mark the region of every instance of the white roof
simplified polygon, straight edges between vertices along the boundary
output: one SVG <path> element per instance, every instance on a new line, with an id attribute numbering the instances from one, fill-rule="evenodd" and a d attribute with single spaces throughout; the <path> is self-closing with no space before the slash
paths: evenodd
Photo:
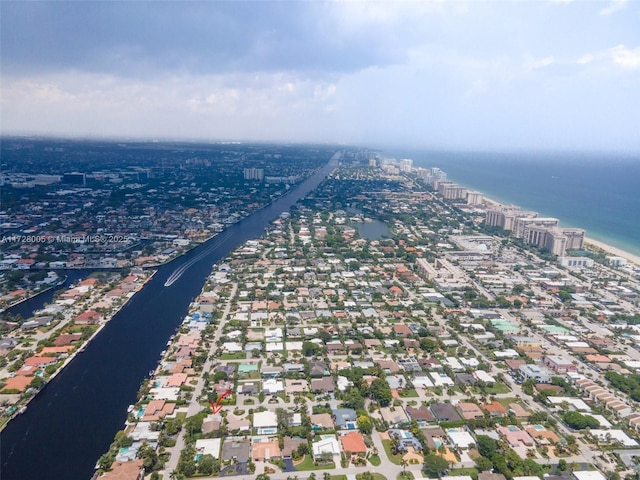
<path id="1" fill-rule="evenodd" d="M 257 412 L 253 414 L 253 424 L 254 428 L 277 427 L 277 417 L 275 412 L 269 411 L 265 411 L 263 412 Z"/>
<path id="2" fill-rule="evenodd" d="M 638 442 L 629 437 L 624 431 L 620 430 L 613 430 L 609 429 L 605 430 L 601 429 L 594 430 L 590 430 L 590 434 L 601 439 L 599 440 L 605 442 L 609 434 L 611 440 L 620 442 L 624 447 L 634 447 L 638 446 Z"/>
<path id="3" fill-rule="evenodd" d="M 606 478 L 601 472 L 597 471 L 574 471 L 573 473 L 574 477 L 578 480 L 606 480 Z"/>
<path id="4" fill-rule="evenodd" d="M 200 439 L 196 441 L 196 451 L 204 455 L 208 454 L 212 455 L 216 459 L 218 460 L 221 446 L 221 438 L 213 438 L 211 439 Z"/>
<path id="5" fill-rule="evenodd" d="M 334 438 L 326 438 L 314 443 L 313 444 L 313 453 L 314 457 L 319 455 L 323 453 L 331 453 L 332 455 L 336 455 L 340 454 L 340 449 L 339 442 Z"/>
<path id="6" fill-rule="evenodd" d="M 456 431 L 452 431 L 447 433 L 450 440 L 457 446 L 463 448 L 467 448 L 475 445 L 475 441 L 469 432 L 463 431 L 460 432 Z"/>

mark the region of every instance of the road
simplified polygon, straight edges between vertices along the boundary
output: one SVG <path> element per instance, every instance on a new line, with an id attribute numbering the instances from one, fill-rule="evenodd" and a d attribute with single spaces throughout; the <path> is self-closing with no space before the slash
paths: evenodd
<path id="1" fill-rule="evenodd" d="M 229 317 L 230 309 L 237 291 L 238 284 L 233 282 L 225 307 L 224 311 L 213 338 L 207 358 L 203 366 L 203 372 L 211 371 L 215 351 L 217 350 L 217 342 L 221 337 Z M 165 465 L 164 470 L 159 472 L 165 480 L 170 480 L 172 472 L 176 470 L 181 452 L 184 448 L 186 443 L 184 436 L 187 433 L 183 431 L 177 437 L 175 446 L 167 449 L 170 456 Z M 200 412 L 203 408 L 199 400 L 204 387 L 204 380 L 202 375 L 199 375 L 190 401 L 187 408 L 187 417 L 195 415 Z"/>

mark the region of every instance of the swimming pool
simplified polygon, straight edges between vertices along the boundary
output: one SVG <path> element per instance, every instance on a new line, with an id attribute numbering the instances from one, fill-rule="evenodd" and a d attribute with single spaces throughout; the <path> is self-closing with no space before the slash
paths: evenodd
<path id="1" fill-rule="evenodd" d="M 547 429 L 544 426 L 540 425 L 533 425 L 532 428 L 537 431 L 544 431 Z"/>

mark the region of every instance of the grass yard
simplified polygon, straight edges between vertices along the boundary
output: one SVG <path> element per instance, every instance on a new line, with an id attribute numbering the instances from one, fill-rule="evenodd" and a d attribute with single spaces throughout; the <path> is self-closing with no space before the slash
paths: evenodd
<path id="1" fill-rule="evenodd" d="M 221 360 L 241 360 L 246 359 L 246 353 L 244 352 L 236 352 L 232 353 L 223 353 L 220 357 Z"/>
<path id="2" fill-rule="evenodd" d="M 451 469 L 448 474 L 450 476 L 469 476 L 473 478 L 475 480 L 477 480 L 478 476 L 478 472 L 476 468 L 459 468 L 457 469 Z"/>
<path id="3" fill-rule="evenodd" d="M 378 466 L 381 464 L 381 460 L 379 456 L 377 455 L 371 455 L 368 460 L 374 466 Z"/>
<path id="4" fill-rule="evenodd" d="M 323 470 L 331 469 L 335 469 L 335 463 L 332 462 L 328 464 L 320 465 L 315 465 L 313 457 L 310 455 L 305 455 L 305 456 L 302 462 L 294 465 L 296 470 L 300 471 Z"/>
<path id="5" fill-rule="evenodd" d="M 419 396 L 417 392 L 414 388 L 409 388 L 411 389 L 406 389 L 399 392 L 400 397 L 407 398 L 412 398 L 417 397 Z"/>
<path id="6" fill-rule="evenodd" d="M 389 460 L 396 465 L 401 465 L 402 457 L 401 455 L 394 455 L 392 451 L 391 441 L 389 440 L 382 440 L 383 446 Z"/>
<path id="7" fill-rule="evenodd" d="M 400 472 L 397 476 L 397 480 L 414 480 L 415 477 L 411 471 L 406 471 L 404 472 Z"/>

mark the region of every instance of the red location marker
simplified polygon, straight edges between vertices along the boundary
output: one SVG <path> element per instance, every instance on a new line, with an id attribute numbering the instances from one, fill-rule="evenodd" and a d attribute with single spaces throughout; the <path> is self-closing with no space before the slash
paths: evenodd
<path id="1" fill-rule="evenodd" d="M 213 401 L 210 401 L 211 409 L 212 407 L 213 414 L 217 414 L 221 411 L 222 407 L 220 404 L 223 399 L 227 396 L 233 394 L 232 390 L 228 390 L 219 396 L 217 401 L 215 405 L 214 405 Z"/>

